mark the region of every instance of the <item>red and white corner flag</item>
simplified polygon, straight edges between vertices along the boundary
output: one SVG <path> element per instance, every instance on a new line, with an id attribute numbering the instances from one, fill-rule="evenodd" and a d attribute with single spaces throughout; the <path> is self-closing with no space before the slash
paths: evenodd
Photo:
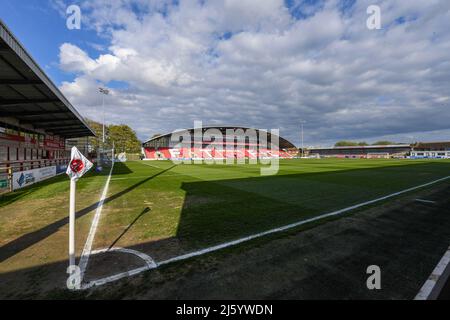
<path id="1" fill-rule="evenodd" d="M 68 167 L 66 173 L 72 180 L 76 181 L 80 178 L 88 171 L 92 168 L 93 164 L 74 146 L 71 151 L 71 159 Z"/>

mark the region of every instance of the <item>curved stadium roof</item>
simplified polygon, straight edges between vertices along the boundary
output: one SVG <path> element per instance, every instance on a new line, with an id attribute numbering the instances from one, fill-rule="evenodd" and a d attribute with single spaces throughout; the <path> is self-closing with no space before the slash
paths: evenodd
<path id="1" fill-rule="evenodd" d="M 225 130 L 230 129 L 241 129 L 245 130 L 250 129 L 256 130 L 256 132 L 263 131 L 262 129 L 260 130 L 261 129 L 252 128 L 244 126 L 223 126 L 218 125 L 214 126 L 204 126 L 202 127 L 203 131 L 207 130 L 208 129 L 217 129 L 221 130 L 221 132 L 225 133 Z M 144 142 L 143 145 L 144 145 L 152 141 L 153 141 L 169 136 L 174 133 L 177 132 L 186 131 L 184 130 L 190 131 L 190 132 L 194 130 L 194 128 L 189 128 L 191 129 L 185 129 L 179 130 L 154 137 Z M 296 146 L 292 143 L 286 139 L 285 139 L 280 136 L 279 137 L 279 147 L 285 149 L 292 148 L 296 148 Z M 268 136 L 272 136 L 270 132 L 267 132 Z M 270 142 L 270 137 L 269 140 Z"/>

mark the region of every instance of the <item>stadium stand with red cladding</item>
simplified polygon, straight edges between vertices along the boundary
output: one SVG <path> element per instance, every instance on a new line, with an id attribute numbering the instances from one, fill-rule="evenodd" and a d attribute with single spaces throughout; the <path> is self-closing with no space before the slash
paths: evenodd
<path id="1" fill-rule="evenodd" d="M 162 160 L 185 159 L 225 159 L 229 158 L 236 159 L 278 158 L 292 158 L 298 154 L 298 149 L 289 141 L 279 136 L 273 136 L 269 133 L 261 130 L 238 126 L 210 126 L 202 128 L 203 132 L 209 129 L 218 129 L 222 133 L 224 141 L 203 141 L 201 147 L 195 144 L 193 140 L 189 141 L 172 141 L 171 137 L 172 133 L 158 136 L 146 141 L 143 145 L 145 160 Z M 227 130 L 234 130 L 231 132 L 236 132 L 236 130 L 251 130 L 257 133 L 257 137 L 249 136 L 244 137 L 246 141 L 232 138 L 227 140 Z M 259 139 L 260 134 L 267 135 L 268 145 L 262 144 Z M 278 141 L 275 149 L 270 149 L 270 143 Z M 193 136 L 194 129 L 185 130 Z"/>

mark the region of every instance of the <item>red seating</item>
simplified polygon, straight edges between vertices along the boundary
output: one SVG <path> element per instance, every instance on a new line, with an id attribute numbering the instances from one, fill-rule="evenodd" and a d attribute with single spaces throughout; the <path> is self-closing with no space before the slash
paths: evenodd
<path id="1" fill-rule="evenodd" d="M 157 159 L 156 153 L 155 149 L 151 148 L 146 148 L 144 149 L 145 157 L 146 159 L 150 159 L 153 160 Z"/>
<path id="2" fill-rule="evenodd" d="M 156 150 L 153 148 L 145 148 L 144 151 L 146 159 L 150 160 L 193 159 L 193 158 L 200 159 L 223 159 L 227 158 L 236 159 L 246 159 L 269 158 L 293 158 L 292 155 L 282 150 L 275 150 L 264 148 L 257 150 L 253 148 L 251 149 L 243 149 L 239 148 L 235 150 L 212 148 L 160 148 Z"/>

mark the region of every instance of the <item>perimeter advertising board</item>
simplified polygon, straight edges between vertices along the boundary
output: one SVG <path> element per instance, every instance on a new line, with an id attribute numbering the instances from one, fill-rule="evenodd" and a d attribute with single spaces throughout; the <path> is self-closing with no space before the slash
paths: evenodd
<path id="1" fill-rule="evenodd" d="M 56 176 L 57 172 L 57 167 L 55 166 L 49 167 L 41 168 L 30 170 L 19 172 L 13 172 L 13 189 L 15 190 L 20 189 L 33 184 L 47 179 Z"/>

